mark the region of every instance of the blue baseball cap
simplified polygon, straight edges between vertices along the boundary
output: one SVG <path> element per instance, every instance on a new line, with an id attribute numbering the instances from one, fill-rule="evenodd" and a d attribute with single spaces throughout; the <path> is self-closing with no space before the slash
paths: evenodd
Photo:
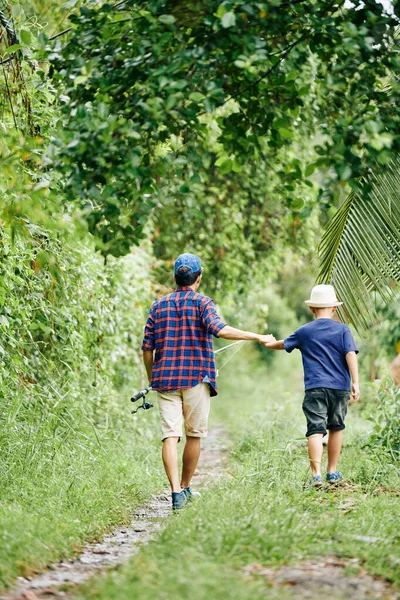
<path id="1" fill-rule="evenodd" d="M 192 274 L 202 270 L 201 263 L 199 257 L 193 254 L 187 253 L 179 255 L 175 262 L 174 269 L 174 275 L 176 275 L 179 268 L 183 266 L 188 267 L 189 270 L 188 273 Z"/>

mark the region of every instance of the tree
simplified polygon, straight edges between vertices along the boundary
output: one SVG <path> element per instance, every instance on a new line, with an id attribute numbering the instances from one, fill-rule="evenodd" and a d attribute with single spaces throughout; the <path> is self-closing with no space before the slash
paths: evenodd
<path id="1" fill-rule="evenodd" d="M 224 174 L 263 158 L 280 170 L 280 150 L 308 132 L 309 139 L 318 137 L 316 161 L 308 165 L 299 160 L 297 180 L 303 184 L 316 168 L 329 169 L 329 192 L 334 198 L 347 182 L 362 196 L 366 195 L 361 179 L 373 165 L 388 163 L 392 151 L 400 150 L 399 88 L 395 85 L 389 97 L 381 84 L 391 69 L 399 68 L 399 57 L 391 41 L 397 22 L 378 2 L 367 0 L 362 7 L 344 8 L 344 0 L 310 2 L 278 0 L 271 3 L 195 1 L 183 8 L 182 4 L 155 0 L 145 4 L 130 2 L 82 8 L 79 15 L 72 17 L 73 31 L 68 42 L 52 52 L 53 78 L 63 92 L 63 142 L 58 148 L 57 167 L 68 176 L 69 201 L 78 200 L 103 253 L 122 254 L 141 238 L 148 216 L 168 189 L 171 179 L 203 167 L 198 150 L 206 132 L 205 113 L 214 117 L 219 129 L 218 140 L 225 156 L 214 155 L 212 164 Z M 294 179 L 287 204 L 302 202 Z M 218 115 L 218 110 L 230 103 L 233 109 Z"/>

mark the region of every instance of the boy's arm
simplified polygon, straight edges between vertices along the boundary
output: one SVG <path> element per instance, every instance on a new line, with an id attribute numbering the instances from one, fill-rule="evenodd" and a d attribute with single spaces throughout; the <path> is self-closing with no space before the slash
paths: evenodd
<path id="1" fill-rule="evenodd" d="M 146 370 L 148 378 L 149 383 L 151 383 L 152 374 L 153 362 L 154 361 L 153 354 L 153 350 L 143 350 L 143 360 Z"/>
<path id="2" fill-rule="evenodd" d="M 351 351 L 346 354 L 346 361 L 349 368 L 350 373 L 352 380 L 352 392 L 351 394 L 354 401 L 358 401 L 360 397 L 359 383 L 358 378 L 358 363 L 356 353 L 355 351 Z"/>
<path id="3" fill-rule="evenodd" d="M 264 345 L 267 349 L 274 350 L 284 350 L 284 340 L 275 341 L 277 340 L 269 342 L 264 343 Z"/>

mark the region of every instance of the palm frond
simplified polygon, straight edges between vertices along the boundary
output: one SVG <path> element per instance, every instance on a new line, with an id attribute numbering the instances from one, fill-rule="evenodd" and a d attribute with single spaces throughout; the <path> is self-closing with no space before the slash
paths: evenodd
<path id="1" fill-rule="evenodd" d="M 368 330 L 375 315 L 373 291 L 377 291 L 388 303 L 391 299 L 394 286 L 400 282 L 400 158 L 396 158 L 388 165 L 379 168 L 369 181 L 373 189 L 367 198 L 357 193 L 352 192 L 330 221 L 319 246 L 320 264 L 318 283 L 332 283 L 335 287 L 338 296 L 344 303 L 344 310 L 351 323 L 359 330 Z"/>

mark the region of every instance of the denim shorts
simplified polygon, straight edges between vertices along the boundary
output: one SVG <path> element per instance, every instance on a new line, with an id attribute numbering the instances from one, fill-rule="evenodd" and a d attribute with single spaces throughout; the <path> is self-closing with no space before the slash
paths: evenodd
<path id="1" fill-rule="evenodd" d="M 345 428 L 344 420 L 347 412 L 348 403 L 350 398 L 350 392 L 325 388 L 315 388 L 315 389 L 306 390 L 302 408 L 307 420 L 307 428 L 306 437 L 318 433 L 326 435 L 327 430 L 337 431 Z"/>

